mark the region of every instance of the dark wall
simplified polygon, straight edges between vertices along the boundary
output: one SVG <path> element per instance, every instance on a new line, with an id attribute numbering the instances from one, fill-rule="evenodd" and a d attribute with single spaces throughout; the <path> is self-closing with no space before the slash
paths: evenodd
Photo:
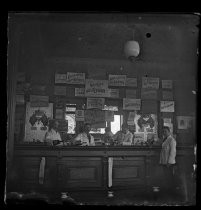
<path id="1" fill-rule="evenodd" d="M 19 71 L 26 71 L 26 77 L 29 82 L 40 84 L 44 84 L 48 86 L 48 94 L 53 95 L 54 76 L 55 72 L 65 72 L 70 71 L 81 72 L 85 72 L 88 76 L 95 75 L 99 78 L 106 79 L 109 73 L 120 74 L 125 74 L 138 78 L 138 86 L 140 89 L 141 80 L 142 76 L 159 77 L 161 82 L 162 79 L 168 79 L 173 80 L 173 91 L 176 108 L 174 116 L 181 115 L 192 116 L 196 116 L 196 95 L 192 94 L 192 90 L 196 90 L 197 75 L 198 28 L 199 19 L 197 15 L 162 15 L 158 14 L 140 15 L 129 14 L 111 15 L 94 15 L 89 15 L 65 16 L 64 20 L 61 16 L 46 16 L 35 18 L 22 17 L 21 28 L 21 34 L 19 54 Z M 139 59 L 132 63 L 124 57 L 123 48 L 125 42 L 133 38 L 133 34 L 136 40 L 140 43 L 141 50 Z M 189 134 L 178 134 L 182 139 L 189 138 Z M 147 33 L 150 33 L 151 37 L 147 37 Z"/>

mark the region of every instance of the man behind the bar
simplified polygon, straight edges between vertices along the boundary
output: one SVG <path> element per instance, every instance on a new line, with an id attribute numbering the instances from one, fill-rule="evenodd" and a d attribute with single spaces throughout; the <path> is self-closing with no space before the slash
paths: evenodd
<path id="1" fill-rule="evenodd" d="M 73 140 L 73 144 L 77 145 L 86 146 L 95 146 L 94 137 L 89 133 L 91 129 L 91 124 L 87 123 L 85 123 L 84 126 L 83 132 L 79 133 Z"/>
<path id="2" fill-rule="evenodd" d="M 118 145 L 132 145 L 133 135 L 129 130 L 128 125 L 129 124 L 123 123 L 122 126 L 122 130 L 118 131 L 113 137 L 113 139 L 117 144 Z"/>
<path id="3" fill-rule="evenodd" d="M 163 168 L 164 174 L 166 181 L 166 188 L 171 191 L 173 192 L 175 185 L 174 171 L 174 167 L 176 163 L 175 159 L 176 155 L 176 141 L 172 136 L 170 130 L 171 129 L 167 126 L 164 126 L 163 128 L 163 132 L 164 140 L 163 138 L 162 148 L 160 154 L 160 164 L 161 164 Z"/>

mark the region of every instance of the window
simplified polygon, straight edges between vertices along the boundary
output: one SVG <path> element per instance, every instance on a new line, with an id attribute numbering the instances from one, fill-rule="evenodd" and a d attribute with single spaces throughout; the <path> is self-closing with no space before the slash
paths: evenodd
<path id="1" fill-rule="evenodd" d="M 76 124 L 75 118 L 76 104 L 66 104 L 65 120 L 69 121 L 68 122 L 68 131 L 67 133 L 71 134 L 75 134 L 75 130 Z"/>

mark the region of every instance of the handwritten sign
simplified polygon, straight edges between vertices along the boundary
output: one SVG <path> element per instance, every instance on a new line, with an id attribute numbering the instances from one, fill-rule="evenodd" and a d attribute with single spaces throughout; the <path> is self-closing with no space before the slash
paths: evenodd
<path id="1" fill-rule="evenodd" d="M 115 98 L 119 98 L 119 89 L 108 89 L 108 97 Z"/>
<path id="2" fill-rule="evenodd" d="M 77 96 L 84 97 L 85 95 L 85 88 L 75 88 L 75 96 Z"/>
<path id="3" fill-rule="evenodd" d="M 105 99 L 103 98 L 87 98 L 87 109 L 101 109 L 101 111 L 104 107 Z"/>
<path id="4" fill-rule="evenodd" d="M 162 91 L 163 100 L 173 100 L 173 95 L 172 91 Z"/>
<path id="5" fill-rule="evenodd" d="M 141 99 L 135 99 L 127 98 L 123 98 L 123 110 L 140 110 L 141 106 Z"/>
<path id="6" fill-rule="evenodd" d="M 56 73 L 55 76 L 55 83 L 66 83 L 66 74 L 62 74 Z"/>
<path id="7" fill-rule="evenodd" d="M 147 77 L 142 77 L 142 88 L 149 88 L 158 89 L 159 87 L 159 78 Z"/>
<path id="8" fill-rule="evenodd" d="M 109 75 L 109 86 L 125 86 L 126 82 L 126 75 Z"/>
<path id="9" fill-rule="evenodd" d="M 105 122 L 105 116 L 104 111 L 100 110 L 85 110 L 84 113 L 85 119 L 85 123 L 90 123 L 92 124 L 101 122 Z"/>
<path id="10" fill-rule="evenodd" d="M 153 90 L 147 89 L 142 88 L 141 91 L 141 99 L 157 99 L 157 90 Z"/>
<path id="11" fill-rule="evenodd" d="M 135 98 L 136 100 L 137 96 L 137 91 L 132 89 L 126 89 L 126 98 Z"/>
<path id="12" fill-rule="evenodd" d="M 30 106 L 33 107 L 48 107 L 49 100 L 49 96 L 32 95 L 30 95 Z"/>
<path id="13" fill-rule="evenodd" d="M 106 110 L 105 113 L 105 121 L 112 121 L 113 123 L 114 119 L 114 113 L 115 112 L 111 111 Z"/>
<path id="14" fill-rule="evenodd" d="M 172 89 L 172 80 L 162 80 L 162 88 L 165 89 Z"/>
<path id="15" fill-rule="evenodd" d="M 161 101 L 160 104 L 160 111 L 163 112 L 174 112 L 174 101 Z"/>
<path id="16" fill-rule="evenodd" d="M 85 84 L 85 73 L 79 73 L 71 72 L 67 72 L 66 81 L 67 84 Z"/>
<path id="17" fill-rule="evenodd" d="M 133 87 L 137 87 L 137 78 L 126 78 L 126 86 Z"/>
<path id="18" fill-rule="evenodd" d="M 100 80 L 86 79 L 85 90 L 85 96 L 100 97 L 108 97 L 108 81 L 106 80 Z"/>
<path id="19" fill-rule="evenodd" d="M 64 86 L 54 86 L 54 95 L 62 95 L 66 96 L 66 87 Z"/>
<path id="20" fill-rule="evenodd" d="M 75 113 L 75 120 L 78 121 L 84 121 L 84 110 L 76 110 Z"/>

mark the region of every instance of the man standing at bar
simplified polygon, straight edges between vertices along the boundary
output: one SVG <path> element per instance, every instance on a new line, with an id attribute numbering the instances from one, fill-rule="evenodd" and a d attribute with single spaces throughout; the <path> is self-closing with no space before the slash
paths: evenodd
<path id="1" fill-rule="evenodd" d="M 164 138 L 163 140 L 162 147 L 160 155 L 160 164 L 162 165 L 166 181 L 166 185 L 169 190 L 173 191 L 175 186 L 174 171 L 174 167 L 176 163 L 175 159 L 176 155 L 176 141 L 172 136 L 170 130 L 171 129 L 167 126 L 164 126 L 163 129 L 163 134 Z"/>
<path id="2" fill-rule="evenodd" d="M 117 142 L 117 145 L 132 145 L 133 134 L 129 131 L 128 124 L 124 123 L 122 125 L 122 130 L 117 132 L 113 137 L 113 140 Z"/>
<path id="3" fill-rule="evenodd" d="M 84 127 L 83 132 L 79 133 L 73 140 L 73 144 L 77 145 L 86 146 L 95 146 L 94 137 L 89 133 L 91 129 L 91 124 L 87 123 L 85 123 Z"/>

